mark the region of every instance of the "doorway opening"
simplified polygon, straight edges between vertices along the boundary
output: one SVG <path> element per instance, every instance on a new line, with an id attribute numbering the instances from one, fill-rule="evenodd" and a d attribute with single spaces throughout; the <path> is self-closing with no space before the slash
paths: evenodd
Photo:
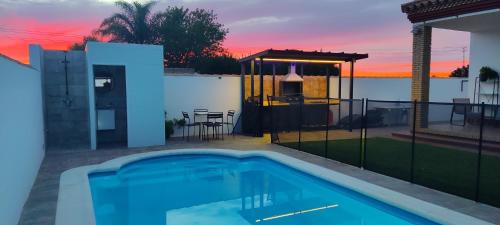
<path id="1" fill-rule="evenodd" d="M 94 79 L 95 101 L 96 119 L 97 123 L 96 128 L 97 149 L 107 148 L 124 147 L 128 146 L 127 125 L 127 106 L 126 85 L 125 66 L 99 65 L 93 65 Z"/>

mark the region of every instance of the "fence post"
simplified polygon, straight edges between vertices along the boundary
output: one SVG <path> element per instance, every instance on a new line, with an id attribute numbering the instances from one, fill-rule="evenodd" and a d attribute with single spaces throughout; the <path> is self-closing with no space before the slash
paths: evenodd
<path id="1" fill-rule="evenodd" d="M 366 98 L 366 103 L 363 104 L 366 112 L 364 114 L 365 119 L 364 120 L 364 130 L 363 147 L 363 154 L 362 167 L 363 169 L 366 168 L 367 149 L 367 138 L 368 114 L 368 108 L 369 100 L 370 99 Z"/>
<path id="2" fill-rule="evenodd" d="M 412 134 L 412 139 L 411 152 L 410 173 L 410 182 L 413 183 L 414 183 L 414 165 L 415 149 L 416 131 L 416 126 L 417 108 L 417 100 L 414 100 L 413 107 L 413 115 Z M 423 103 L 422 101 L 421 104 Z"/>
<path id="3" fill-rule="evenodd" d="M 269 110 L 270 118 L 270 133 L 271 143 L 275 143 L 274 138 L 275 132 L 274 121 L 273 106 L 272 104 L 273 96 L 269 96 L 269 94 L 267 97 Z"/>
<path id="4" fill-rule="evenodd" d="M 365 123 L 365 100 L 366 99 L 362 98 L 361 103 L 362 103 L 361 110 L 361 116 L 360 133 L 360 137 L 359 162 L 358 166 L 361 168 L 362 168 L 363 154 L 363 134 Z"/>
<path id="5" fill-rule="evenodd" d="M 480 175 L 482 154 L 483 134 L 484 123 L 485 111 L 485 104 L 486 103 L 482 102 L 481 107 L 481 114 L 480 127 L 479 140 L 478 155 L 477 162 L 476 175 L 475 194 L 475 201 L 478 202 L 479 200 L 479 193 L 480 179 Z"/>
<path id="6" fill-rule="evenodd" d="M 302 97 L 297 98 L 299 99 L 299 129 L 298 127 L 299 131 L 299 139 L 298 150 L 301 151 L 301 136 L 302 120 L 302 110 L 304 98 Z"/>
<path id="7" fill-rule="evenodd" d="M 324 155 L 325 153 L 325 158 L 328 158 L 328 142 L 329 130 L 329 126 L 330 104 L 330 98 L 328 95 L 327 99 L 326 110 L 326 129 L 325 144 L 325 148 Z"/>

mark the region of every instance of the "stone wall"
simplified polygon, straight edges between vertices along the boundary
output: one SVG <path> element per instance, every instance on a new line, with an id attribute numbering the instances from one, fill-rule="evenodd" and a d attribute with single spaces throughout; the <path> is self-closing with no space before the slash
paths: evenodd
<path id="1" fill-rule="evenodd" d="M 66 53 L 62 51 L 45 51 L 43 59 L 43 74 L 42 72 L 45 104 L 46 142 L 47 150 L 64 150 L 85 149 L 89 149 L 89 120 L 88 97 L 88 87 L 85 52 L 81 51 L 71 51 Z M 68 95 L 66 95 L 66 84 L 65 65 L 63 62 L 65 59 L 65 53 L 68 62 L 67 67 L 68 75 L 67 79 L 68 85 L 67 87 Z"/>

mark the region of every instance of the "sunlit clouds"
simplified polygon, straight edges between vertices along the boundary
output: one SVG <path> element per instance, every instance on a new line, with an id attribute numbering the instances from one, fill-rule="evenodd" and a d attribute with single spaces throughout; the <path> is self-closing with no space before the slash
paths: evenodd
<path id="1" fill-rule="evenodd" d="M 359 63 L 357 75 L 384 76 L 408 76 L 411 71 L 411 25 L 400 10 L 400 6 L 405 0 L 316 0 L 312 1 L 300 0 L 170 0 L 158 2 L 154 9 L 159 10 L 169 6 L 183 6 L 189 8 L 203 8 L 211 10 L 218 14 L 219 19 L 230 31 L 224 45 L 236 58 L 269 48 L 282 49 L 292 48 L 305 50 L 340 51 L 370 54 L 370 58 Z M 0 0 L 0 52 L 27 63 L 28 56 L 27 47 L 28 43 L 38 43 L 47 49 L 65 49 L 70 45 L 97 28 L 102 20 L 117 10 L 112 0 L 26 0 L 22 1 Z M 432 70 L 435 75 L 443 76 L 448 74 L 451 70 L 462 65 L 463 47 L 468 46 L 469 35 L 465 33 L 435 30 L 433 40 L 433 61 Z"/>

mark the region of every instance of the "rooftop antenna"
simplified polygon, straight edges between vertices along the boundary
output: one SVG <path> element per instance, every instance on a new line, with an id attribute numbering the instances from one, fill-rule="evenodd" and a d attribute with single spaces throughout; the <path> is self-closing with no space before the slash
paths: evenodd
<path id="1" fill-rule="evenodd" d="M 467 48 L 465 45 L 463 48 L 462 46 L 463 60 L 462 67 L 465 67 L 466 54 Z"/>

